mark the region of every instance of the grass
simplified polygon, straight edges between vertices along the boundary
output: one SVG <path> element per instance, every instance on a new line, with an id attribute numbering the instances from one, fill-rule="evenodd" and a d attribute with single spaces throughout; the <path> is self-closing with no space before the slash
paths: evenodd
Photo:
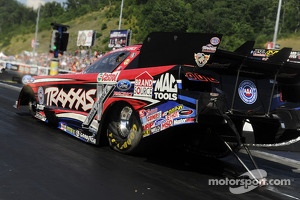
<path id="1" fill-rule="evenodd" d="M 289 47 L 293 49 L 294 50 L 300 51 L 300 36 L 298 35 L 299 36 L 294 35 L 294 36 L 289 37 L 291 38 L 278 39 L 277 41 L 278 45 L 279 43 L 281 48 L 285 47 Z"/>
<path id="2" fill-rule="evenodd" d="M 103 51 L 108 51 L 108 43 L 105 42 L 109 36 L 110 30 L 118 29 L 118 18 L 107 18 L 106 14 L 109 8 L 104 8 L 104 9 L 94 12 L 85 15 L 75 19 L 67 23 L 62 23 L 71 27 L 68 30 L 69 33 L 68 52 L 74 52 L 78 49 L 77 45 L 77 41 L 78 31 L 83 30 L 94 30 L 98 33 L 101 33 L 99 38 L 97 38 L 95 44 L 92 48 L 92 50 Z M 6 47 L 1 49 L 5 54 L 10 55 L 16 55 L 21 53 L 24 51 L 33 51 L 33 48 L 31 46 L 31 42 L 35 37 L 35 33 L 23 35 L 19 35 L 11 39 L 10 45 Z M 40 53 L 44 53 L 49 51 L 49 47 L 52 28 L 49 23 L 49 30 L 42 31 L 38 33 L 39 46 L 36 48 L 36 52 Z M 122 19 L 122 24 L 121 29 L 128 29 L 132 26 L 135 26 L 131 23 L 128 23 L 126 19 Z M 106 29 L 102 30 L 104 22 L 107 26 Z M 132 39 L 132 43 L 136 43 L 133 37 Z"/>
<path id="3" fill-rule="evenodd" d="M 83 30 L 95 30 L 100 37 L 97 38 L 95 44 L 92 48 L 92 51 L 96 50 L 99 51 L 105 51 L 109 50 L 107 41 L 109 36 L 110 30 L 118 29 L 118 17 L 113 18 L 109 15 L 110 11 L 114 7 L 106 7 L 96 12 L 92 12 L 80 17 L 76 18 L 69 22 L 63 24 L 71 26 L 68 30 L 69 33 L 68 52 L 74 52 L 78 49 L 77 45 L 77 41 L 78 31 Z M 1 49 L 5 54 L 10 55 L 16 55 L 21 53 L 24 51 L 33 51 L 33 48 L 31 46 L 31 41 L 35 36 L 35 25 L 34 28 L 33 33 L 24 35 L 20 35 L 12 38 L 11 39 L 10 45 L 5 48 Z M 39 46 L 36 48 L 36 52 L 40 53 L 44 53 L 49 51 L 50 38 L 52 29 L 49 23 L 49 30 L 42 31 L 38 33 Z M 281 48 L 286 47 L 290 47 L 294 50 L 300 50 L 300 35 L 293 35 L 288 38 L 278 39 L 277 42 Z M 122 24 L 121 29 L 133 29 L 133 34 L 131 44 L 137 43 L 134 38 L 134 32 L 139 30 L 136 24 L 136 19 L 132 18 L 128 20 L 122 18 Z M 106 24 L 105 29 L 103 29 L 103 24 Z"/>

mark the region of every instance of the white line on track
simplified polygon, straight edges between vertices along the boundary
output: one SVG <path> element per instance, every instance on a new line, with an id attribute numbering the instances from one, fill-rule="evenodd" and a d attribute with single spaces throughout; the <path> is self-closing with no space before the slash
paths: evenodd
<path id="1" fill-rule="evenodd" d="M 0 86 L 5 88 L 9 88 L 14 90 L 21 91 L 21 87 L 15 86 L 0 82 Z"/>
<path id="2" fill-rule="evenodd" d="M 293 172 L 298 173 L 300 173 L 300 161 L 288 158 L 274 154 L 261 151 L 257 150 L 250 150 L 252 155 L 256 157 L 260 158 L 274 162 L 278 163 L 294 168 Z M 242 153 L 246 153 L 246 151 L 242 149 L 239 151 Z"/>

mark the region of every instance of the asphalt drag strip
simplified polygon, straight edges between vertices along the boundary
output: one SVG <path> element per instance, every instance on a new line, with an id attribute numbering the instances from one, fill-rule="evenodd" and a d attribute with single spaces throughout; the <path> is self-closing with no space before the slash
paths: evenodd
<path id="1" fill-rule="evenodd" d="M 260 150 L 251 150 L 252 155 L 259 158 L 277 163 L 288 166 L 294 168 L 292 171 L 296 173 L 300 173 L 300 160 L 299 153 L 297 152 L 286 152 L 282 151 Z M 242 149 L 241 148 L 240 152 L 246 154 L 247 154 L 246 150 Z M 296 158 L 297 156 L 299 160 L 293 159 L 291 158 Z"/>

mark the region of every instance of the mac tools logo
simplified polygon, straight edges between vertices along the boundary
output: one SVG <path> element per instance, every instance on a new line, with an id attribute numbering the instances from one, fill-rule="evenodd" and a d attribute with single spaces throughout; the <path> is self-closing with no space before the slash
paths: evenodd
<path id="1" fill-rule="evenodd" d="M 177 94 L 178 90 L 177 87 L 177 83 L 173 75 L 169 73 L 164 73 L 166 74 L 162 74 L 159 79 L 157 79 L 154 90 L 154 97 L 155 99 L 166 100 L 177 100 Z"/>

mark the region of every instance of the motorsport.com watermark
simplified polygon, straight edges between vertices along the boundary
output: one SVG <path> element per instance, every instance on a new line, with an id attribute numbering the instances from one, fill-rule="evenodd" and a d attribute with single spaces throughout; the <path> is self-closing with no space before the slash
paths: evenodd
<path id="1" fill-rule="evenodd" d="M 243 174 L 238 177 L 242 177 L 238 179 L 231 179 L 227 178 L 223 179 L 209 179 L 208 181 L 208 185 L 213 186 L 225 186 L 223 185 L 229 186 L 229 191 L 234 194 L 242 194 L 250 191 L 258 187 L 263 186 L 269 185 L 274 186 L 283 186 L 281 185 L 287 186 L 291 185 L 291 180 L 289 179 L 268 179 L 268 180 L 265 178 L 267 175 L 266 171 L 261 169 L 257 169 L 250 171 Z M 243 177 L 247 177 L 248 178 L 243 178 Z"/>

